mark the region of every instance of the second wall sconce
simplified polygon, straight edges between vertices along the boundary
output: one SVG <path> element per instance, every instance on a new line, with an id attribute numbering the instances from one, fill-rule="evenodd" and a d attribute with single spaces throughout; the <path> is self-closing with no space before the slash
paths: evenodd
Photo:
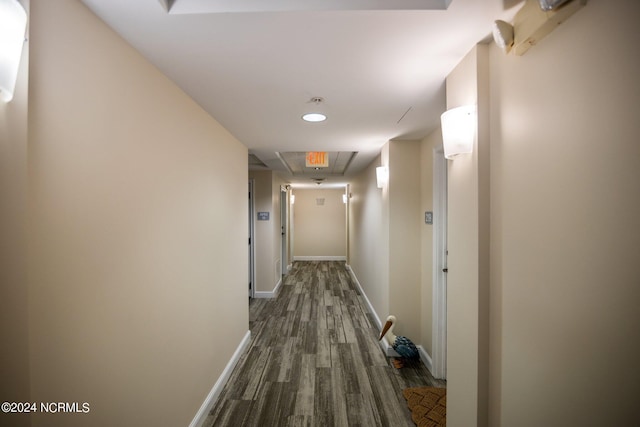
<path id="1" fill-rule="evenodd" d="M 388 168 L 384 166 L 381 166 L 376 168 L 376 176 L 377 186 L 378 188 L 382 188 L 386 185 L 388 181 L 389 173 Z"/>
<path id="2" fill-rule="evenodd" d="M 9 102 L 12 100 L 17 79 L 22 52 L 25 39 L 25 35 L 27 20 L 27 16 L 25 11 L 21 4 L 16 0 L 0 0 L 0 101 Z"/>
<path id="3" fill-rule="evenodd" d="M 475 139 L 477 123 L 477 109 L 475 105 L 467 105 L 448 110 L 441 115 L 442 134 L 445 159 L 453 159 L 461 154 L 467 154 L 472 152 Z"/>

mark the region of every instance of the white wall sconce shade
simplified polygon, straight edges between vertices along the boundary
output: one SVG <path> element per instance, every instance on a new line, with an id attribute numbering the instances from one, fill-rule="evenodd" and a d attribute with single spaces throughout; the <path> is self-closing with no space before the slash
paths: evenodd
<path id="1" fill-rule="evenodd" d="M 472 152 L 476 133 L 477 120 L 476 105 L 469 105 L 451 109 L 441 115 L 442 132 L 444 152 L 445 158 L 452 159 L 461 154 L 467 154 Z"/>
<path id="2" fill-rule="evenodd" d="M 388 180 L 389 173 L 388 172 L 388 168 L 383 166 L 381 166 L 376 168 L 376 174 L 377 186 L 378 188 L 382 188 L 387 184 Z"/>
<path id="3" fill-rule="evenodd" d="M 291 194 L 290 199 L 290 203 L 293 205 L 295 202 L 295 195 L 293 194 Z"/>
<path id="4" fill-rule="evenodd" d="M 25 36 L 27 17 L 25 10 L 17 0 L 0 0 L 0 100 L 7 102 L 11 101 L 13 97 Z"/>
<path id="5" fill-rule="evenodd" d="M 347 194 L 343 194 L 342 196 L 342 200 L 344 204 L 346 204 L 348 200 L 348 198 Z"/>

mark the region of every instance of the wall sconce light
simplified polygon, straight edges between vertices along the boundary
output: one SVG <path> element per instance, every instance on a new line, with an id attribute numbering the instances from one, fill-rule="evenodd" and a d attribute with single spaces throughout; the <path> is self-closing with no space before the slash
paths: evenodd
<path id="1" fill-rule="evenodd" d="M 441 119 L 443 142 L 444 152 L 445 158 L 452 159 L 461 154 L 467 154 L 472 152 L 476 132 L 477 120 L 476 105 L 468 105 L 451 109 L 441 115 Z"/>
<path id="2" fill-rule="evenodd" d="M 27 17 L 26 12 L 20 3 L 16 0 L 0 0 L 0 99 L 5 102 L 10 102 L 13 97 L 25 36 Z"/>
<path id="3" fill-rule="evenodd" d="M 377 186 L 378 188 L 382 188 L 386 185 L 388 181 L 389 173 L 388 168 L 384 166 L 381 166 L 376 168 L 376 174 Z"/>
<path id="4" fill-rule="evenodd" d="M 346 204 L 348 200 L 348 198 L 347 194 L 343 194 L 342 196 L 342 200 L 344 204 Z"/>
<path id="5" fill-rule="evenodd" d="M 293 194 L 291 194 L 290 199 L 290 203 L 293 205 L 295 202 L 295 195 Z"/>

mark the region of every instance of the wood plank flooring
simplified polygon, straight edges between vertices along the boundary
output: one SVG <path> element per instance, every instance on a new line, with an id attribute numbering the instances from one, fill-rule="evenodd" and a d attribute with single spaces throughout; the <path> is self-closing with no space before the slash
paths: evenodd
<path id="1" fill-rule="evenodd" d="M 377 337 L 379 332 L 362 296 L 352 281 L 344 262 L 295 262 L 292 270 L 285 278 L 278 297 L 274 299 L 255 299 L 250 301 L 250 327 L 253 341 L 239 362 L 206 421 L 205 427 L 247 426 L 270 427 L 388 426 L 393 427 L 414 426 L 401 391 L 405 388 L 423 386 L 446 386 L 445 382 L 434 380 L 427 369 L 419 362 L 398 370 L 394 369 L 378 345 Z"/>

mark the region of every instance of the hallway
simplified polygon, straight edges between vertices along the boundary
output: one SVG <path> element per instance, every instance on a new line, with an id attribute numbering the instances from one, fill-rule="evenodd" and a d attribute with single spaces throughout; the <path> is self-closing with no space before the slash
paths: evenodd
<path id="1" fill-rule="evenodd" d="M 364 301 L 343 262 L 295 262 L 292 270 L 285 278 L 278 297 L 274 299 L 253 299 L 250 304 L 250 325 L 252 341 L 247 352 L 243 355 L 206 422 L 206 427 L 241 426 L 413 426 L 407 406 L 401 392 L 404 388 L 429 385 L 444 386 L 444 383 L 433 379 L 427 369 L 420 363 L 397 370 L 391 366 L 377 343 L 378 331 Z"/>

